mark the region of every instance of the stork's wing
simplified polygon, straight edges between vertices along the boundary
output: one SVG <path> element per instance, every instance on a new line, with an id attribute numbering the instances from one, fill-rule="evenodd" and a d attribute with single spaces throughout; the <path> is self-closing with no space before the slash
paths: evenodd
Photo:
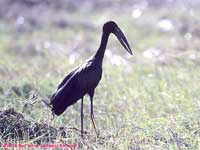
<path id="1" fill-rule="evenodd" d="M 57 115 L 59 115 L 63 113 L 68 106 L 74 103 L 73 98 L 72 98 L 74 90 L 73 91 L 75 84 L 76 86 L 76 81 L 73 75 L 72 76 L 72 77 L 67 80 L 65 84 L 59 89 L 55 92 L 55 94 L 51 97 L 51 101 L 50 103 L 52 106 L 52 111 Z"/>
<path id="2" fill-rule="evenodd" d="M 82 79 L 81 73 L 85 72 L 86 71 L 87 73 L 87 69 L 88 69 L 86 65 L 83 65 L 75 69 L 69 74 L 64 79 L 59 86 L 60 87 L 51 98 L 52 111 L 57 115 L 59 115 L 63 113 L 66 109 L 69 106 L 73 104 L 85 94 L 85 92 L 81 90 L 78 90 L 84 88 L 85 85 L 80 84 L 80 81 L 84 81 Z"/>
<path id="3" fill-rule="evenodd" d="M 63 80 L 58 86 L 57 90 L 61 88 L 70 78 L 79 68 L 79 66 L 77 67 L 70 72 Z"/>

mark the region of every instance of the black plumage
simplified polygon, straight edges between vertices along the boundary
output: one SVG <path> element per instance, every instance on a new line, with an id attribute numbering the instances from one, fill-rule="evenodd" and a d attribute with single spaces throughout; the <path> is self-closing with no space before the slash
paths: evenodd
<path id="1" fill-rule="evenodd" d="M 103 27 L 103 32 L 100 45 L 96 53 L 82 64 L 77 67 L 69 73 L 59 85 L 57 90 L 53 95 L 51 98 L 52 112 L 58 115 L 62 114 L 67 108 L 69 106 L 75 103 L 80 99 L 82 100 L 81 103 L 81 134 L 83 137 L 83 98 L 87 93 L 90 97 L 91 105 L 91 119 L 96 132 L 97 134 L 96 126 L 94 121 L 93 108 L 93 98 L 95 90 L 102 76 L 102 67 L 103 59 L 106 47 L 110 33 L 112 33 L 116 35 L 118 39 L 126 50 L 131 54 L 132 54 L 132 52 L 128 43 L 123 33 L 115 22 L 112 21 L 106 22 Z"/>

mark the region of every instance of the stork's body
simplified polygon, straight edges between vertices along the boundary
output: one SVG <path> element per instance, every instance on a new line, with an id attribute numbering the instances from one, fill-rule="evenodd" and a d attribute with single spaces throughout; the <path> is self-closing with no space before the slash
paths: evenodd
<path id="1" fill-rule="evenodd" d="M 81 106 L 81 134 L 83 137 L 83 98 L 87 93 L 90 97 L 91 105 L 91 119 L 96 132 L 97 134 L 96 126 L 94 121 L 93 108 L 93 98 L 95 90 L 98 84 L 101 79 L 102 73 L 102 67 L 103 59 L 106 47 L 110 33 L 114 33 L 117 37 L 126 50 L 131 54 L 132 54 L 132 52 L 126 39 L 122 32 L 117 25 L 117 24 L 111 21 L 104 24 L 102 37 L 101 38 L 101 42 L 99 47 L 97 51 L 94 56 L 93 56 L 77 67 L 68 74 L 60 84 L 56 92 L 51 98 L 52 111 L 57 115 L 61 114 L 65 111 L 67 107 L 75 103 L 80 99 L 82 99 Z"/>
<path id="2" fill-rule="evenodd" d="M 58 89 L 54 96 L 53 95 L 51 103 L 53 106 L 53 110 L 56 115 L 59 115 L 63 113 L 67 107 L 73 104 L 83 97 L 85 94 L 89 94 L 89 96 L 92 96 L 96 87 L 101 79 L 102 73 L 102 67 L 98 61 L 96 61 L 95 57 L 92 57 L 82 64 L 76 68 L 69 74 L 68 74 L 58 87 Z"/>

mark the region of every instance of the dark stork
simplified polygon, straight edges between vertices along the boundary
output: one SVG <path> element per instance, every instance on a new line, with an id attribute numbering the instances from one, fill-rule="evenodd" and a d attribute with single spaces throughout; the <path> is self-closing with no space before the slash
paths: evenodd
<path id="1" fill-rule="evenodd" d="M 89 95 L 91 103 L 91 111 L 90 115 L 92 122 L 94 128 L 97 135 L 98 136 L 94 119 L 93 108 L 93 98 L 95 90 L 102 76 L 102 65 L 103 59 L 107 44 L 110 33 L 112 33 L 117 36 L 118 39 L 124 48 L 132 55 L 132 52 L 128 43 L 123 33 L 116 23 L 112 21 L 109 21 L 104 24 L 103 28 L 103 32 L 100 45 L 96 53 L 88 59 L 83 63 L 71 71 L 64 79 L 59 85 L 56 92 L 55 92 L 51 98 L 50 106 L 51 104 L 53 114 L 60 115 L 71 105 L 75 104 L 80 98 L 81 100 L 81 135 L 83 138 L 83 97 L 87 94 Z"/>

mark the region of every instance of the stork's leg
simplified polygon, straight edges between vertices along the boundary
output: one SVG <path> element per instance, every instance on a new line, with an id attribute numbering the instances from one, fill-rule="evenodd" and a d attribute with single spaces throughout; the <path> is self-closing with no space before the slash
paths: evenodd
<path id="1" fill-rule="evenodd" d="M 93 100 L 91 100 L 91 116 L 90 114 L 92 122 L 92 123 L 95 130 L 97 136 L 98 136 L 98 132 L 97 131 L 95 122 L 94 118 L 93 109 Z"/>
<path id="2" fill-rule="evenodd" d="M 91 111 L 90 115 L 92 122 L 94 128 L 97 136 L 98 136 L 98 132 L 97 131 L 95 122 L 94 118 L 93 109 L 93 101 L 94 91 L 89 94 L 90 95 L 91 107 Z"/>
<path id="3" fill-rule="evenodd" d="M 83 98 L 82 96 L 81 103 L 81 137 L 83 137 L 83 116 L 84 118 L 83 109 Z"/>

